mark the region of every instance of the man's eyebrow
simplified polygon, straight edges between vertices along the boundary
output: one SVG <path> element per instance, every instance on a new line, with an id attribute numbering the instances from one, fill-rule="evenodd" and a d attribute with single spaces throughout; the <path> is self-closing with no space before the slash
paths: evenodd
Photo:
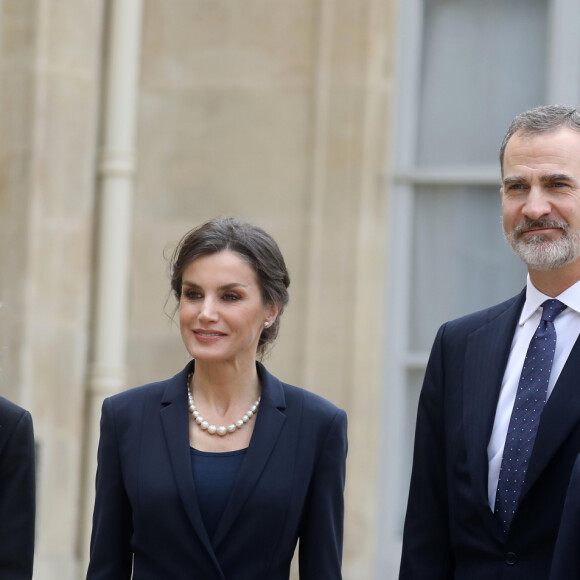
<path id="1" fill-rule="evenodd" d="M 543 183 L 552 183 L 556 181 L 564 181 L 576 183 L 577 181 L 574 177 L 568 174 L 562 173 L 553 173 L 551 174 L 545 174 L 540 177 L 540 181 Z M 503 185 L 508 185 L 527 182 L 526 177 L 519 175 L 514 176 L 510 176 L 503 179 Z"/>
<path id="2" fill-rule="evenodd" d="M 548 174 L 541 176 L 540 180 L 544 183 L 559 181 L 564 181 L 576 183 L 577 180 L 572 176 L 568 174 L 562 173 L 556 173 L 552 174 Z"/>
<path id="3" fill-rule="evenodd" d="M 503 185 L 508 185 L 518 183 L 522 183 L 526 181 L 524 177 L 522 176 L 512 176 L 508 177 L 503 178 Z"/>

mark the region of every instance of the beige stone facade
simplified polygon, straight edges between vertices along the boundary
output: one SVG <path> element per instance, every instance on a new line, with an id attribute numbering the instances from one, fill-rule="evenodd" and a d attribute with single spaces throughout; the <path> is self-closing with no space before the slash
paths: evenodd
<path id="1" fill-rule="evenodd" d="M 252 221 L 272 233 L 282 248 L 292 276 L 291 302 L 283 318 L 280 339 L 266 365 L 282 379 L 320 393 L 348 411 L 349 433 L 344 578 L 356 580 L 377 577 L 380 438 L 382 320 L 385 295 L 387 195 L 381 178 L 389 158 L 396 19 L 396 0 L 141 0 L 137 95 L 134 104 L 136 166 L 124 173 L 131 196 L 129 262 L 126 283 L 128 309 L 126 320 L 117 320 L 127 335 L 123 370 L 126 387 L 170 376 L 188 360 L 173 320 L 165 256 L 186 230 L 212 216 L 231 215 Z M 85 572 L 95 462 L 95 408 L 108 389 L 91 390 L 91 371 L 95 363 L 95 328 L 99 328 L 98 280 L 102 236 L 115 235 L 102 220 L 102 151 L 110 110 L 106 105 L 106 81 L 116 54 L 111 47 L 113 4 L 135 0 L 3 0 L 0 6 L 0 296 L 0 391 L 33 413 L 38 447 L 38 522 L 35 579 L 78 580 Z"/>

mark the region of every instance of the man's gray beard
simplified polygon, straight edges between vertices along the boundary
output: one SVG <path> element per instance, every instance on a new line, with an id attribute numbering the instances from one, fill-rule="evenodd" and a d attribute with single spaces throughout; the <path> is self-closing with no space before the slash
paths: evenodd
<path id="1" fill-rule="evenodd" d="M 534 222 L 518 226 L 510 233 L 504 232 L 504 236 L 514 251 L 527 266 L 533 270 L 546 271 L 554 270 L 577 260 L 580 256 L 580 231 L 570 229 L 568 223 L 554 222 Z M 555 227 L 562 230 L 561 236 L 553 241 L 543 234 L 524 238 L 520 235 L 529 229 L 537 227 Z"/>

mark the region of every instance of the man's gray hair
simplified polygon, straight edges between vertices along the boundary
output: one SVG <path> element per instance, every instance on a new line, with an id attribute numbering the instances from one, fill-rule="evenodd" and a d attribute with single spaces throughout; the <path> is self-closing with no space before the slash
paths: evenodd
<path id="1" fill-rule="evenodd" d="M 562 127 L 567 127 L 573 130 L 580 132 L 580 113 L 575 107 L 563 105 L 543 105 L 531 109 L 520 114 L 515 117 L 509 127 L 501 145 L 499 155 L 500 165 L 503 174 L 503 163 L 506 147 L 509 140 L 516 132 L 521 131 L 528 134 L 548 132 L 554 131 Z"/>

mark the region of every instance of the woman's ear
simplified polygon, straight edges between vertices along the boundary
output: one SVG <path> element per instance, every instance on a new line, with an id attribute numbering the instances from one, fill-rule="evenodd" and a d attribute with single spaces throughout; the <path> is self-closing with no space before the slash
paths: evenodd
<path id="1" fill-rule="evenodd" d="M 265 310 L 266 322 L 269 322 L 268 326 L 272 326 L 274 323 L 280 311 L 279 307 L 275 305 L 266 305 Z"/>

